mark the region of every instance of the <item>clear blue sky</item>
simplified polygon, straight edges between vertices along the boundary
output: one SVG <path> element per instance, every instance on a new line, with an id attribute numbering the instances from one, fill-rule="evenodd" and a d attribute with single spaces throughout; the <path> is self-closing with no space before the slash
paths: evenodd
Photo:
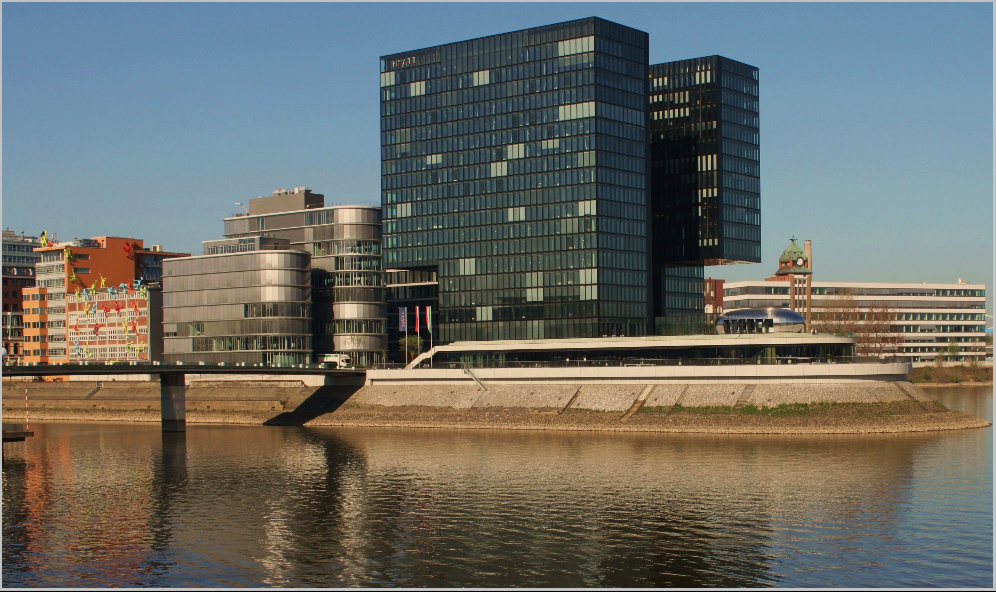
<path id="1" fill-rule="evenodd" d="M 769 276 L 790 236 L 813 239 L 816 279 L 951 282 L 958 280 L 986 283 L 993 300 L 993 4 L 848 4 L 562 3 L 148 4 L 3 4 L 3 226 L 37 235 L 43 228 L 63 239 L 104 235 L 132 236 L 176 250 L 200 253 L 202 240 L 221 237 L 223 218 L 239 210 L 233 203 L 303 184 L 326 195 L 329 203 L 379 204 L 379 55 L 590 16 L 606 18 L 650 33 L 651 63 L 718 54 L 760 67 L 763 264 L 707 268 L 707 275 L 734 280 Z"/>

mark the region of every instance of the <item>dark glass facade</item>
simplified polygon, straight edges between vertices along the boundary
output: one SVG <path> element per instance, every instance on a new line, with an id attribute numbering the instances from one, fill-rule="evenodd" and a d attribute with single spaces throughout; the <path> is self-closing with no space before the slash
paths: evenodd
<path id="1" fill-rule="evenodd" d="M 663 313 L 656 318 L 654 334 L 663 335 L 706 334 L 713 332 L 713 325 L 707 322 L 705 311 L 705 290 L 704 267 L 700 265 L 671 265 L 660 267 L 661 303 Z"/>
<path id="2" fill-rule="evenodd" d="M 648 161 L 647 156 L 648 34 L 597 18 L 591 18 L 386 56 L 381 59 L 381 130 L 385 268 L 438 270 L 438 341 L 556 338 L 646 334 L 648 325 Z"/>
<path id="3" fill-rule="evenodd" d="M 760 261 L 760 180 L 758 68 L 719 56 L 714 56 L 650 65 L 650 133 L 652 170 L 651 195 L 653 249 L 652 296 L 658 332 L 695 332 L 695 327 L 704 327 L 704 316 L 703 266 Z"/>
<path id="4" fill-rule="evenodd" d="M 405 354 L 399 345 L 399 341 L 405 334 L 399 328 L 399 308 L 407 308 L 408 335 L 416 334 L 416 327 L 414 317 L 416 306 L 419 310 L 420 320 L 420 334 L 423 341 L 423 351 L 428 350 L 430 345 L 438 342 L 439 302 L 438 289 L 439 285 L 436 268 L 424 269 L 387 270 L 388 330 L 389 350 L 388 357 L 389 361 L 398 363 L 405 361 Z M 433 327 L 431 331 L 427 328 L 425 310 L 430 305 L 433 311 L 432 319 Z"/>

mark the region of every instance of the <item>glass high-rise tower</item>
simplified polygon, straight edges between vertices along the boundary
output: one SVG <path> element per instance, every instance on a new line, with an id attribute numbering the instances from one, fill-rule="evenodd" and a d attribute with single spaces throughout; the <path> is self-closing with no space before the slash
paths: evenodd
<path id="1" fill-rule="evenodd" d="M 653 242 L 652 301 L 658 332 L 679 333 L 693 331 L 705 321 L 703 266 L 760 261 L 760 177 L 758 68 L 719 56 L 712 56 L 650 65 L 650 110 L 649 127 L 652 165 L 651 212 Z"/>
<path id="2" fill-rule="evenodd" d="M 381 123 L 383 234 L 386 269 L 425 269 L 438 271 L 437 341 L 586 337 L 646 334 L 650 317 L 648 290 L 649 255 L 648 218 L 649 161 L 647 157 L 648 34 L 595 17 L 390 55 L 381 58 Z"/>
<path id="3" fill-rule="evenodd" d="M 703 266 L 760 261 L 760 211 L 757 68 L 719 56 L 649 65 L 648 34 L 596 17 L 385 56 L 381 60 L 381 131 L 385 269 L 414 271 L 438 279 L 437 341 L 551 338 L 695 332 L 705 326 Z M 398 305 L 426 305 L 423 301 L 394 301 L 390 316 Z"/>

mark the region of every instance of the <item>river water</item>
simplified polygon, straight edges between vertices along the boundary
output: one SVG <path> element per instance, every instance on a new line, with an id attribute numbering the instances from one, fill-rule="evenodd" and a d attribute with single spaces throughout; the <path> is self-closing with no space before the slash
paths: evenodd
<path id="1" fill-rule="evenodd" d="M 905 435 L 726 436 L 189 425 L 186 434 L 162 435 L 158 425 L 31 423 L 36 435 L 24 443 L 3 445 L 3 587 L 273 586 L 646 587 L 662 586 L 783 587 L 989 587 L 993 585 L 993 428 Z M 945 405 L 992 420 L 993 387 L 959 387 L 933 390 Z"/>

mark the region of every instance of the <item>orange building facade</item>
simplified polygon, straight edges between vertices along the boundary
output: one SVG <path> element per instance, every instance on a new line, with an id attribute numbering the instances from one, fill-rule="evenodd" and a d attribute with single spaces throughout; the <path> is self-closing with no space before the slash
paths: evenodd
<path id="1" fill-rule="evenodd" d="M 24 323 L 24 363 L 66 363 L 86 360 L 103 361 L 148 359 L 149 312 L 146 283 L 161 280 L 161 264 L 164 259 L 190 255 L 163 251 L 157 246 L 147 250 L 141 239 L 114 237 L 96 237 L 46 245 L 34 250 L 42 255 L 36 266 L 35 287 L 23 289 Z"/>

